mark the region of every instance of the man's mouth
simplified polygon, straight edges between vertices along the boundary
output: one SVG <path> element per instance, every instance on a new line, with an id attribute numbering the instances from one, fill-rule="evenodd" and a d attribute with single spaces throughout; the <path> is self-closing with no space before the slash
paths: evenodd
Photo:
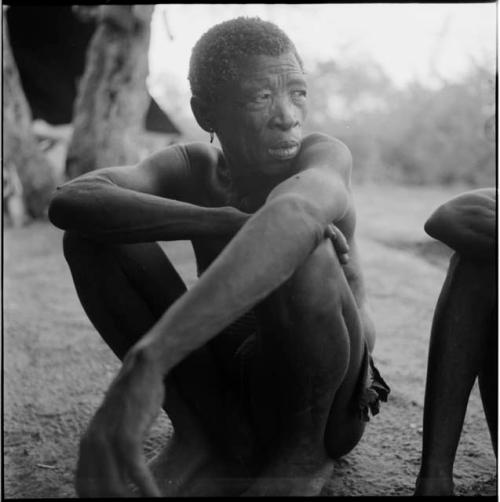
<path id="1" fill-rule="evenodd" d="M 286 142 L 281 142 L 268 149 L 269 155 L 275 159 L 280 160 L 286 160 L 290 159 L 294 157 L 298 154 L 300 147 L 299 143 L 294 141 L 284 141 Z"/>

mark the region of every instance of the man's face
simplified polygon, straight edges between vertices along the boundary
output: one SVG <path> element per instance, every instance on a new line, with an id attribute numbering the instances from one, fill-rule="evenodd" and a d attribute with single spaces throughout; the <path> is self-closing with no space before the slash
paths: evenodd
<path id="1" fill-rule="evenodd" d="M 230 166 L 238 170 L 251 170 L 267 175 L 285 175 L 299 151 L 302 137 L 302 127 L 307 111 L 307 88 L 303 73 L 297 60 L 293 53 L 288 53 L 278 56 L 251 56 L 240 62 L 240 80 L 228 85 L 222 101 L 216 105 L 216 132 Z"/>

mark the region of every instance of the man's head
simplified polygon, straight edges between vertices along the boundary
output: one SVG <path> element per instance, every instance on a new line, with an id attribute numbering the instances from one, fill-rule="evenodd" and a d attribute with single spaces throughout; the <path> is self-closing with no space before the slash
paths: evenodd
<path id="1" fill-rule="evenodd" d="M 198 97 L 207 102 L 214 102 L 221 98 L 226 83 L 239 79 L 239 62 L 248 56 L 262 55 L 277 56 L 290 52 L 294 54 L 302 69 L 302 62 L 293 43 L 286 34 L 277 25 L 257 18 L 239 17 L 221 23 L 214 26 L 201 36 L 192 51 L 189 69 L 189 79 L 192 95 Z"/>
<path id="2" fill-rule="evenodd" d="M 214 131 L 217 135 L 229 166 L 235 171 L 266 175 L 282 175 L 289 171 L 293 158 L 299 154 L 302 131 L 302 124 L 307 112 L 306 99 L 307 91 L 302 62 L 293 44 L 286 34 L 274 24 L 255 18 L 237 18 L 215 26 L 205 33 L 194 47 L 191 59 L 189 76 L 192 92 L 191 106 L 198 123 L 205 131 Z"/>

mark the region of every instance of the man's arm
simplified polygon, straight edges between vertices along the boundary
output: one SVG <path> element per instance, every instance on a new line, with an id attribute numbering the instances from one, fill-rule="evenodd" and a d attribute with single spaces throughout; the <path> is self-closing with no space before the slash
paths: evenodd
<path id="1" fill-rule="evenodd" d="M 81 176 L 59 187 L 54 196 L 49 209 L 49 218 L 53 224 L 64 230 L 73 230 L 100 241 L 126 243 L 184 239 L 206 236 L 222 236 L 234 234 L 247 220 L 248 215 L 231 207 L 208 208 L 189 202 L 196 200 L 195 186 L 200 177 L 191 164 L 182 146 L 174 146 L 155 154 L 134 166 L 113 167 L 96 170 Z M 203 145 L 193 144 L 189 148 L 201 150 L 204 155 L 217 155 Z M 207 157 L 207 163 L 217 161 Z"/>
<path id="2" fill-rule="evenodd" d="M 446 244 L 462 256 L 473 259 L 494 259 L 496 255 L 496 189 L 478 189 L 461 194 L 453 198 L 436 209 L 425 224 L 424 228 L 429 235 Z"/>
<path id="3" fill-rule="evenodd" d="M 302 158 L 305 169 L 281 183 L 271 192 L 264 206 L 252 216 L 190 291 L 177 301 L 143 339 L 139 344 L 149 347 L 167 371 L 195 349 L 200 347 L 224 328 L 286 281 L 321 241 L 330 222 L 338 222 L 345 214 L 351 202 L 348 187 L 352 159 L 348 150 L 340 141 L 323 139 L 307 149 Z"/>

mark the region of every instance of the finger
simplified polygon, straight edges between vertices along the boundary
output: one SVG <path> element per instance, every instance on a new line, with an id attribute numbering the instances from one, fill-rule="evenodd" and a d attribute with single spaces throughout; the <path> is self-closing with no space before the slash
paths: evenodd
<path id="1" fill-rule="evenodd" d="M 349 259 L 348 250 L 349 252 L 349 246 L 345 237 L 341 231 L 333 224 L 329 224 L 325 230 L 325 236 L 330 239 L 333 245 L 340 262 L 344 265 L 348 263 Z"/>
<path id="2" fill-rule="evenodd" d="M 124 484 L 123 476 L 121 476 L 116 458 L 106 438 L 101 438 L 96 435 L 91 435 L 84 438 L 81 443 L 77 471 L 76 488 L 77 492 L 80 497 L 121 496 L 125 496 L 128 494 Z"/>
<path id="3" fill-rule="evenodd" d="M 160 497 L 161 495 L 160 491 L 152 474 L 148 467 L 144 456 L 141 452 L 129 466 L 129 474 L 131 479 L 137 486 L 141 492 L 142 496 L 147 497 Z"/>
<path id="4" fill-rule="evenodd" d="M 325 230 L 325 237 L 330 239 L 333 242 L 337 237 L 336 233 L 335 232 L 333 224 L 328 224 Z"/>
<path id="5" fill-rule="evenodd" d="M 96 473 L 95 481 L 96 487 L 98 491 L 97 496 L 108 497 L 126 497 L 131 495 L 131 492 L 127 484 L 126 476 L 124 471 L 124 467 L 120 467 L 120 461 L 111 450 L 106 450 L 106 452 L 103 456 L 103 462 L 100 463 L 101 471 Z"/>
<path id="6" fill-rule="evenodd" d="M 349 246 L 347 240 L 343 234 L 336 226 L 332 225 L 333 226 L 333 230 L 336 236 L 336 237 L 333 243 L 337 253 L 340 256 L 349 252 Z"/>
<path id="7" fill-rule="evenodd" d="M 339 256 L 339 261 L 344 265 L 348 263 L 350 258 L 348 254 L 349 253 L 344 253 L 340 255 Z"/>
<path id="8" fill-rule="evenodd" d="M 93 457 L 93 451 L 100 451 L 100 445 L 98 440 L 91 434 L 87 432 L 82 438 L 80 444 L 76 473 L 75 488 L 79 497 L 87 498 L 99 496 L 100 492 L 99 488 L 100 482 L 98 473 L 103 471 Z M 103 458 L 102 455 L 98 455 L 100 460 Z"/>
<path id="9" fill-rule="evenodd" d="M 350 257 L 348 253 L 349 249 L 349 246 L 345 237 L 341 231 L 333 224 L 329 224 L 325 230 L 325 237 L 330 239 L 338 256 L 340 262 L 344 265 L 348 263 Z"/>

